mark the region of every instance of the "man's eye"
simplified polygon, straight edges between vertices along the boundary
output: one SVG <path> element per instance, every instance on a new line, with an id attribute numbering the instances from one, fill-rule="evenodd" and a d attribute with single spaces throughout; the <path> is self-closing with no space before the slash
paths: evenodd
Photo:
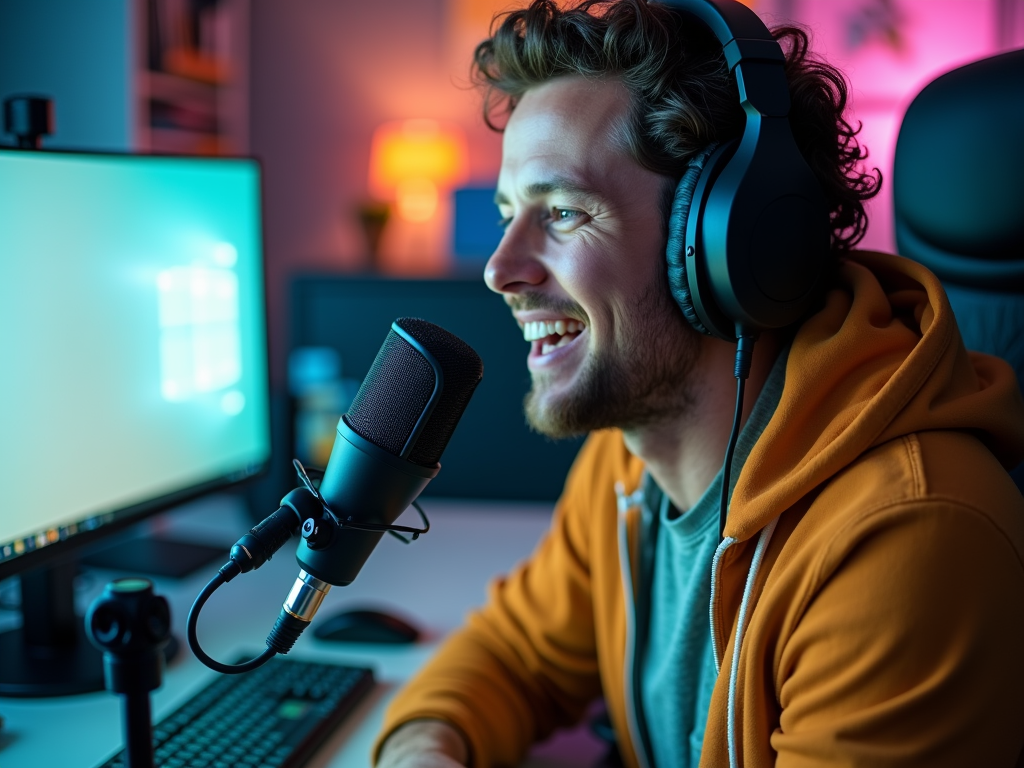
<path id="1" fill-rule="evenodd" d="M 567 208 L 552 207 L 551 212 L 551 219 L 552 223 L 568 226 L 575 226 L 584 222 L 586 214 L 579 210 Z"/>
<path id="2" fill-rule="evenodd" d="M 499 219 L 497 223 L 500 228 L 504 230 L 511 224 L 512 220 L 512 216 L 506 216 Z"/>

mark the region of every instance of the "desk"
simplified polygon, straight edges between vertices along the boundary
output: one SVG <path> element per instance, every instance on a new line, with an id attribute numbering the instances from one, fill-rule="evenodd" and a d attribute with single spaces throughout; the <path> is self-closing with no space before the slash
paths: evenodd
<path id="1" fill-rule="evenodd" d="M 426 661 L 446 634 L 461 624 L 466 611 L 484 601 L 486 582 L 529 554 L 549 523 L 550 505 L 430 500 L 421 501 L 431 521 L 431 532 L 408 546 L 385 536 L 352 586 L 332 589 L 318 616 L 367 603 L 403 613 L 425 630 L 425 639 L 408 648 L 318 642 L 309 630 L 299 640 L 289 657 L 329 660 L 374 668 L 378 685 L 308 764 L 310 768 L 363 768 L 369 764 L 369 752 L 382 721 L 384 709 L 398 688 Z M 0 768 L 93 768 L 117 749 L 122 739 L 118 696 L 100 693 L 46 700 L 0 699 L 0 714 L 6 722 L 0 736 Z M 198 632 L 204 647 L 214 658 L 225 661 L 242 652 L 259 651 L 298 572 L 291 543 L 260 569 L 240 576 L 216 592 L 202 612 Z M 194 658 L 184 642 L 186 617 L 192 601 L 216 570 L 216 564 L 183 580 L 153 578 L 156 590 L 170 601 L 175 634 L 184 646 L 166 672 L 163 686 L 152 695 L 154 719 L 162 718 L 217 676 Z M 197 502 L 164 517 L 157 525 L 180 536 L 230 546 L 251 524 L 239 502 L 225 495 Z M 582 729 L 559 735 L 534 750 L 524 765 L 530 768 L 588 768 L 605 752 L 602 746 Z M 82 611 L 109 580 L 121 574 L 95 570 L 77 595 Z M 13 621 L 10 612 L 0 612 L 0 627 Z"/>

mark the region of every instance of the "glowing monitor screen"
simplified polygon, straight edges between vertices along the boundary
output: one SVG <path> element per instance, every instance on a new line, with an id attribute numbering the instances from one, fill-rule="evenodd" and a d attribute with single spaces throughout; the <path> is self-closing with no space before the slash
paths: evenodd
<path id="1" fill-rule="evenodd" d="M 269 458 L 266 340 L 258 164 L 245 160 L 207 159 L 4 151 L 0 153 L 0 362 L 0 566 L 93 529 L 141 513 L 186 492 L 225 484 L 256 472 Z"/>

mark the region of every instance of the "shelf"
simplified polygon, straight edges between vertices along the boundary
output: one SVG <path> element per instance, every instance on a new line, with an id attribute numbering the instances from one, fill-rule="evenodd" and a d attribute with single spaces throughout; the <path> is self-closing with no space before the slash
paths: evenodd
<path id="1" fill-rule="evenodd" d="M 231 155 L 246 153 L 248 146 L 248 71 L 247 67 L 249 0 L 226 0 L 198 5 L 180 0 L 131 0 L 137 9 L 135 86 L 135 146 L 142 151 L 172 154 Z"/>
<path id="2" fill-rule="evenodd" d="M 216 105 L 218 94 L 218 87 L 212 84 L 164 72 L 145 70 L 138 73 L 138 81 L 137 93 L 139 97 L 157 100 L 204 103 L 212 106 Z"/>

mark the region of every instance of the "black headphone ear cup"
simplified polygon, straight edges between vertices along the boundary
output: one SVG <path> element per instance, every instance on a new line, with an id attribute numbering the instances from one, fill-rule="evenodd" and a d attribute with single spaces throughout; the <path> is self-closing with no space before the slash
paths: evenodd
<path id="1" fill-rule="evenodd" d="M 667 269 L 670 292 L 690 325 L 701 333 L 711 335 L 700 319 L 694 307 L 691 288 L 687 274 L 685 249 L 687 225 L 694 193 L 709 157 L 717 147 L 716 142 L 698 153 L 689 161 L 687 169 L 677 185 L 671 207 L 668 226 L 666 250 Z"/>

